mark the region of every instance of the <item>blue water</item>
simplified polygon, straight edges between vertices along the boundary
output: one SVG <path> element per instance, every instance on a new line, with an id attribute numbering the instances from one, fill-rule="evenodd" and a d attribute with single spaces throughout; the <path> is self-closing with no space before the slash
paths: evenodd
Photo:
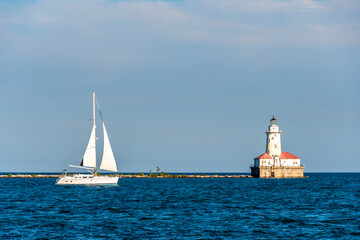
<path id="1" fill-rule="evenodd" d="M 169 239 L 337 239 L 360 239 L 360 173 L 330 173 L 328 174 L 307 174 L 310 178 L 298 179 L 137 179 L 119 179 L 119 186 L 108 187 L 94 186 L 54 186 L 55 179 L 20 179 L 12 178 L 0 179 L 0 239 Z"/>

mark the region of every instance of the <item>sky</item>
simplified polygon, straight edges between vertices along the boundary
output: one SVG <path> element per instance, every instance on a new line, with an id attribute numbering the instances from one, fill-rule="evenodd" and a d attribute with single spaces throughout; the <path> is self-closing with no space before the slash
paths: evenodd
<path id="1" fill-rule="evenodd" d="M 96 92 L 118 166 L 119 172 L 149 172 L 157 167 L 166 172 L 249 172 L 253 158 L 265 152 L 265 131 L 273 115 L 277 118 L 282 134 L 282 150 L 298 156 L 305 165 L 305 172 L 360 172 L 360 140 L 360 0 L 224 0 L 168 1 L 50 0 L 8 1 L 0 0 L 0 172 L 60 172 L 70 164 L 76 165 L 80 163 L 90 135 L 91 97 L 92 89 Z M 99 126 L 98 157 L 102 157 L 101 130 Z"/>

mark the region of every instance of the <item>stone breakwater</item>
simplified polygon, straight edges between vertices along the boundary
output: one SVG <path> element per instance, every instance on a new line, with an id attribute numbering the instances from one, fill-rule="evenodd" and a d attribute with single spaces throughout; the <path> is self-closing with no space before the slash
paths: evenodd
<path id="1" fill-rule="evenodd" d="M 170 175 L 160 176 L 162 175 L 157 176 L 151 175 L 131 174 L 119 174 L 118 176 L 121 178 L 252 178 L 252 176 L 248 175 L 216 175 L 218 174 L 211 175 L 207 175 L 203 174 L 199 175 L 190 175 L 186 174 L 176 175 Z M 35 174 L 29 175 L 28 174 L 22 175 L 19 174 L 15 175 L 10 174 L 8 175 L 0 175 L 0 178 L 57 178 L 61 175 L 39 175 Z M 110 175 L 113 176 L 115 175 Z"/>
<path id="2" fill-rule="evenodd" d="M 61 175 L 44 175 L 30 174 L 32 175 L 28 174 L 13 174 L 15 175 L 11 174 L 7 174 L 9 175 L 0 175 L 0 178 L 57 178 Z"/>
<path id="3" fill-rule="evenodd" d="M 193 175 L 184 174 L 180 175 L 174 175 L 166 176 L 168 175 L 162 176 L 158 176 L 140 175 L 121 175 L 118 177 L 123 178 L 252 178 L 252 176 L 248 175 Z"/>

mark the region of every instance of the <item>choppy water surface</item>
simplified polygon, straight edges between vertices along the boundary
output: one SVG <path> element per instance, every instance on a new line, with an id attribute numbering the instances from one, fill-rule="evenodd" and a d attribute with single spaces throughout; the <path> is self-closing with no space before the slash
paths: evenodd
<path id="1" fill-rule="evenodd" d="M 311 177 L 304 179 L 132 179 L 119 179 L 119 186 L 112 187 L 90 186 L 54 186 L 55 179 L 0 179 L 0 239 L 122 239 L 251 239 L 287 239 L 291 238 L 302 239 L 327 239 L 332 238 L 351 239 L 360 238 L 360 174 L 307 174 Z"/>

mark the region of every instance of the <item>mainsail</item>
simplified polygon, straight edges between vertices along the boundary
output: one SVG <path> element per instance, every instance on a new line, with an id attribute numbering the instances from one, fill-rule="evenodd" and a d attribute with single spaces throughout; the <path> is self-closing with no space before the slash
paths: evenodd
<path id="1" fill-rule="evenodd" d="M 95 130 L 96 126 L 94 125 L 92 129 L 92 130 L 88 144 L 80 166 L 97 168 L 96 167 L 96 141 Z"/>
<path id="2" fill-rule="evenodd" d="M 103 121 L 102 123 L 103 127 L 104 143 L 103 154 L 102 161 L 100 167 L 100 169 L 116 172 L 117 172 L 117 168 L 116 163 L 112 149 L 110 143 L 107 132 Z"/>

